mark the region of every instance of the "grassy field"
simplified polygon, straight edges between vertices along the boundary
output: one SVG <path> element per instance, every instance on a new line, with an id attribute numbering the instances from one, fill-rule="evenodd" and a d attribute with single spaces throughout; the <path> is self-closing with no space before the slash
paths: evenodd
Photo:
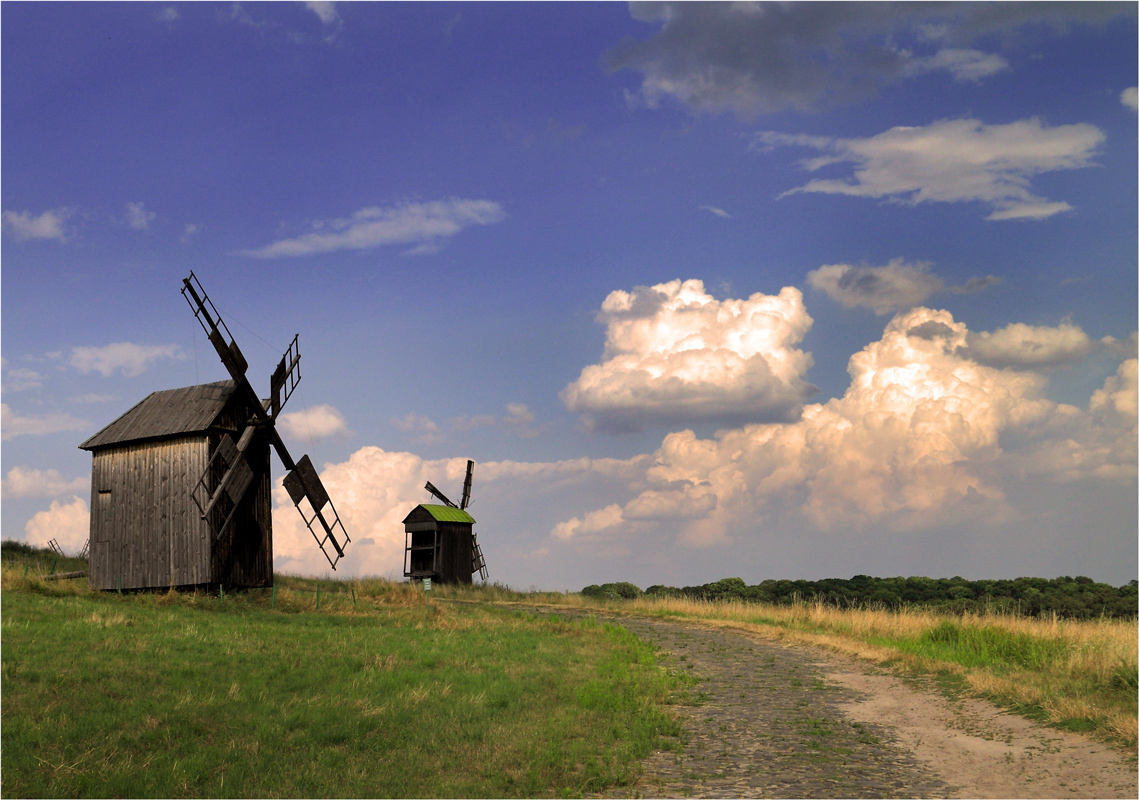
<path id="1" fill-rule="evenodd" d="M 679 618 L 737 627 L 765 636 L 824 647 L 896 667 L 904 673 L 936 676 L 947 689 L 984 696 L 1004 707 L 1064 729 L 1086 732 L 1133 747 L 1137 741 L 1137 690 L 1139 638 L 1135 620 L 1066 621 L 1055 618 L 1040 619 L 998 614 L 950 615 L 918 610 L 839 609 L 819 602 L 780 606 L 734 601 L 709 602 L 645 597 L 626 601 L 583 600 L 579 595 L 563 601 L 582 608 L 607 608 L 616 612 Z"/>
<path id="2" fill-rule="evenodd" d="M 1134 621 L 1085 621 L 848 608 L 802 603 L 790 606 L 652 598 L 609 601 L 553 592 L 521 592 L 502 586 L 436 587 L 429 599 L 418 586 L 381 580 L 325 581 L 278 576 L 276 588 L 238 593 L 103 593 L 90 591 L 85 580 L 44 580 L 48 574 L 83 568 L 47 553 L 5 546 L 2 573 L 3 748 L 0 793 L 12 796 L 574 796 L 632 783 L 640 760 L 653 748 L 674 746 L 680 733 L 667 704 L 685 701 L 688 678 L 661 671 L 650 648 L 620 628 L 600 623 L 590 612 L 651 615 L 740 628 L 759 635 L 830 648 L 936 680 L 951 692 L 980 694 L 1022 714 L 1135 747 L 1138 638 Z M 559 607 L 587 617 L 575 623 L 555 615 Z M 524 610 L 538 605 L 555 614 L 536 616 Z"/>
<path id="3" fill-rule="evenodd" d="M 657 668 L 652 651 L 622 629 L 592 621 L 572 622 L 483 605 L 428 602 L 420 589 L 377 579 L 340 583 L 281 578 L 276 589 L 232 594 L 93 594 L 84 581 L 45 581 L 26 565 L 6 563 L 2 571 L 3 750 L 0 782 L 4 796 L 399 796 L 573 796 L 631 782 L 640 759 L 656 746 L 668 746 L 680 732 L 665 706 L 683 693 L 684 679 Z"/>

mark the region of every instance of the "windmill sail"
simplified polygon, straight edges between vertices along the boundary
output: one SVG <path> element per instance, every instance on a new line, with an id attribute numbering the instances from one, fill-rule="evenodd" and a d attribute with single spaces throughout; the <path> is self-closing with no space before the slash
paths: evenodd
<path id="1" fill-rule="evenodd" d="M 205 470 L 190 494 L 200 512 L 202 519 L 206 519 L 216 539 L 220 538 L 228 528 L 244 495 L 253 481 L 254 474 L 243 454 L 256 431 L 253 426 L 248 426 L 236 446 L 228 433 L 222 436 Z M 223 503 L 228 510 L 224 510 L 225 518 L 219 522 L 219 516 L 211 513 Z"/>
<path id="2" fill-rule="evenodd" d="M 270 397 L 264 401 L 259 398 L 245 375 L 248 364 L 214 305 L 192 271 L 183 282 L 183 293 L 234 382 L 235 388 L 248 402 L 253 412 L 236 446 L 228 434 L 224 435 L 193 495 L 203 518 L 213 521 L 216 516 L 212 512 L 221 504 L 232 506 L 214 533 L 219 538 L 229 525 L 243 497 L 253 483 L 253 472 L 243 454 L 257 430 L 262 429 L 288 472 L 284 480 L 286 490 L 333 569 L 344 554 L 343 547 L 351 541 L 308 455 L 294 462 L 273 423 L 300 381 L 298 336 L 294 338 L 270 378 Z M 220 471 L 221 475 L 214 484 L 214 476 Z"/>
<path id="3" fill-rule="evenodd" d="M 299 335 L 295 335 L 292 342 L 271 376 L 270 383 L 270 395 L 268 409 L 274 421 L 301 379 L 299 365 L 300 357 L 298 343 Z"/>
<path id="4" fill-rule="evenodd" d="M 454 508 L 458 508 L 458 506 L 447 498 L 442 492 L 429 481 L 425 485 L 425 490 L 429 492 L 445 505 Z"/>
<path id="5" fill-rule="evenodd" d="M 488 578 L 488 572 L 483 554 L 477 541 L 477 537 L 472 531 L 472 573 L 479 572 L 481 579 L 485 582 Z"/>
<path id="6" fill-rule="evenodd" d="M 306 454 L 285 477 L 283 483 L 291 498 L 317 543 L 328 560 L 332 569 L 336 569 L 336 563 L 344 556 L 343 547 L 337 537 L 342 537 L 344 545 L 351 541 L 341 522 L 333 504 L 307 454 Z M 311 515 L 307 514 L 301 503 L 307 499 Z M 335 558 L 329 552 L 326 545 L 331 545 L 335 553 Z M 319 522 L 320 530 L 313 526 Z"/>
<path id="7" fill-rule="evenodd" d="M 467 460 L 466 474 L 463 487 L 463 492 L 461 502 L 459 507 L 464 510 L 469 506 L 473 476 L 474 463 L 473 460 Z"/>

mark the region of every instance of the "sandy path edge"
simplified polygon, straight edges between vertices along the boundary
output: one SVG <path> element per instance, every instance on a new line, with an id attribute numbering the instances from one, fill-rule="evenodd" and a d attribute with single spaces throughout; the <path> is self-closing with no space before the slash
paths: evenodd
<path id="1" fill-rule="evenodd" d="M 892 674 L 883 674 L 871 664 L 828 651 L 819 652 L 819 666 L 831 680 L 858 693 L 859 700 L 842 704 L 844 712 L 853 720 L 889 726 L 896 732 L 899 742 L 955 789 L 951 796 L 985 798 L 1046 798 L 1050 797 L 1133 798 L 1139 796 L 1136 758 L 1119 749 L 1074 734 L 1050 728 L 1020 716 L 1002 710 L 986 700 L 975 698 L 952 701 L 933 690 L 920 691 Z"/>

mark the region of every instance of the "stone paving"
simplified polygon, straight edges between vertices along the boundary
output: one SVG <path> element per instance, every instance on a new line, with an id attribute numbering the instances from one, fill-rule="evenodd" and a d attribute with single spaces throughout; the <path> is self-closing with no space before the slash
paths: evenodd
<path id="1" fill-rule="evenodd" d="M 896 743 L 887 729 L 847 719 L 838 704 L 857 695 L 825 680 L 811 652 L 746 637 L 736 632 L 636 618 L 613 620 L 661 649 L 660 660 L 665 667 L 689 672 L 700 680 L 691 690 L 693 704 L 677 706 L 686 738 L 682 752 L 655 752 L 644 763 L 641 781 L 610 796 L 691 797 L 945 797 L 950 789 Z"/>

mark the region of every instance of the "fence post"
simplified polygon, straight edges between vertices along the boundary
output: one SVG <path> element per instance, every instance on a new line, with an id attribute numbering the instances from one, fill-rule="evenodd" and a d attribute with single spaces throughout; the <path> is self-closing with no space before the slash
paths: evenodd
<path id="1" fill-rule="evenodd" d="M 318 584 L 316 591 L 316 611 L 319 611 L 320 599 L 320 588 Z"/>
<path id="2" fill-rule="evenodd" d="M 276 592 L 275 581 L 272 585 L 271 598 L 271 609 L 275 608 L 275 590 Z"/>
<path id="3" fill-rule="evenodd" d="M 120 597 L 122 594 L 122 579 L 120 575 L 118 578 L 118 593 Z"/>
<path id="4" fill-rule="evenodd" d="M 51 568 L 49 572 L 49 575 L 53 575 L 57 564 L 58 563 L 58 559 L 55 560 L 54 559 Z"/>
<path id="5" fill-rule="evenodd" d="M 224 602 L 224 584 L 220 583 L 219 584 L 219 599 Z"/>
<path id="6" fill-rule="evenodd" d="M 355 606 L 356 604 L 356 598 L 354 590 L 354 585 L 350 585 L 351 590 L 352 594 L 353 605 Z"/>

